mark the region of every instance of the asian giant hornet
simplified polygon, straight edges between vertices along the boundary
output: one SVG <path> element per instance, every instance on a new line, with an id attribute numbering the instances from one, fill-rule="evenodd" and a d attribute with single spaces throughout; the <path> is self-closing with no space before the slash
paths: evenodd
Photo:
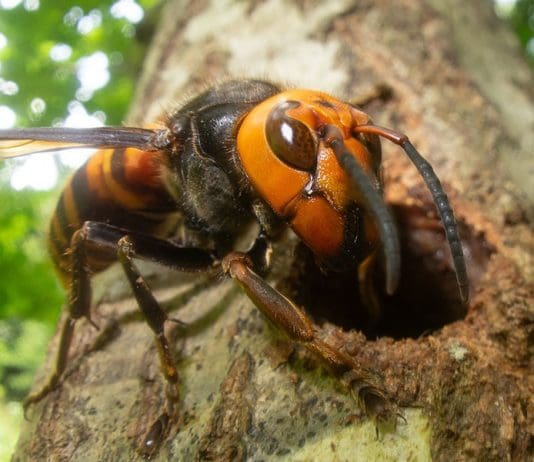
<path id="1" fill-rule="evenodd" d="M 163 331 L 167 318 L 132 260 L 137 258 L 150 260 L 179 271 L 206 271 L 217 268 L 237 281 L 255 304 L 278 328 L 320 356 L 376 420 L 387 420 L 396 415 L 395 406 L 380 385 L 349 356 L 319 338 L 313 322 L 304 311 L 270 285 L 261 277 L 269 267 L 271 244 L 289 226 L 314 255 L 319 266 L 327 272 L 354 271 L 359 277 L 363 301 L 373 303 L 369 268 L 377 261 L 383 261 L 386 293 L 394 293 L 400 274 L 400 247 L 396 224 L 382 196 L 380 136 L 400 146 L 419 170 L 430 191 L 445 228 L 463 303 L 468 301 L 468 283 L 462 249 L 453 213 L 437 176 L 404 134 L 373 125 L 368 115 L 359 108 L 316 90 L 283 90 L 272 83 L 256 80 L 229 81 L 204 92 L 167 117 L 163 129 L 109 127 L 83 129 L 53 128 L 8 129 L 0 131 L 0 153 L 5 158 L 51 150 L 88 146 L 100 148 L 70 179 L 60 198 L 50 224 L 49 249 L 57 269 L 68 291 L 68 316 L 62 328 L 55 370 L 44 388 L 27 398 L 26 405 L 36 402 L 57 386 L 65 367 L 76 320 L 83 316 L 90 321 L 91 275 L 118 261 L 125 272 L 139 306 L 155 336 L 162 370 L 169 388 L 169 415 L 173 416 L 179 399 L 177 370 L 169 341 Z M 178 217 L 182 217 L 186 229 L 201 236 L 203 245 L 192 246 L 174 239 Z M 252 221 L 259 225 L 259 233 L 248 251 L 236 252 L 234 245 Z"/>

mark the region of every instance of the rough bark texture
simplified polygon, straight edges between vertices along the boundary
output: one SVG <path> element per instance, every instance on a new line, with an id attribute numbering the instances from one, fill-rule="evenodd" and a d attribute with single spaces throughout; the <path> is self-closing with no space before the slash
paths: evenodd
<path id="1" fill-rule="evenodd" d="M 165 9 L 130 118 L 134 122 L 149 121 L 213 81 L 236 76 L 259 76 L 328 91 L 348 99 L 369 91 L 377 83 L 385 83 L 394 90 L 391 100 L 374 102 L 368 109 L 378 124 L 403 130 L 430 161 L 444 182 L 462 227 L 472 286 L 472 298 L 467 314 L 459 307 L 445 248 L 426 192 L 417 174 L 397 148 L 385 144 L 386 195 L 401 222 L 405 261 L 399 294 L 389 303 L 383 323 L 370 330 L 344 309 L 346 292 L 339 294 L 307 266 L 305 253 L 293 250 L 291 238 L 279 246 L 271 280 L 311 309 L 327 339 L 382 375 L 387 389 L 401 405 L 405 420 L 376 438 L 374 426 L 313 357 L 278 334 L 231 282 L 172 274 L 155 267 L 145 268 L 161 302 L 188 327 L 175 332 L 183 394 L 183 419 L 165 438 L 154 460 L 532 460 L 534 423 L 532 341 L 533 337 L 532 230 L 534 102 L 532 76 L 508 30 L 493 15 L 489 2 L 452 0 L 308 1 L 271 0 L 254 2 L 230 1 L 171 1 Z M 30 410 L 13 460 L 137 460 L 135 446 L 161 411 L 165 399 L 153 340 L 128 293 L 119 269 L 95 278 L 98 292 L 95 319 L 101 327 L 99 331 L 80 321 L 70 364 L 63 385 Z"/>

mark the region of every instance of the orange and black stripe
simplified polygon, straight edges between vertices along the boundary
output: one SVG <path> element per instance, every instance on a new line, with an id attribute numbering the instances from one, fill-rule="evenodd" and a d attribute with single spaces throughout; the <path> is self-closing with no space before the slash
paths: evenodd
<path id="1" fill-rule="evenodd" d="M 163 237 L 168 235 L 175 228 L 177 205 L 168 193 L 161 178 L 164 162 L 164 152 L 146 152 L 131 148 L 99 150 L 70 178 L 62 193 L 51 221 L 49 235 L 49 249 L 56 267 L 63 281 L 67 284 L 70 264 L 70 246 L 72 235 L 87 221 L 105 222 L 124 229 L 134 229 L 138 232 Z M 115 261 L 115 256 L 92 248 L 87 260 L 93 272 L 101 271 Z"/>

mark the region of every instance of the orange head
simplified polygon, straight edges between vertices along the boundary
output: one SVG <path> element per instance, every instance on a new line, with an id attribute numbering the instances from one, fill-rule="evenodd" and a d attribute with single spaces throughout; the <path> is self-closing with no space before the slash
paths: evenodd
<path id="1" fill-rule="evenodd" d="M 379 173 L 381 157 L 380 145 L 376 134 L 357 134 L 353 127 L 369 124 L 369 117 L 358 109 L 321 92 L 306 90 L 290 90 L 278 94 L 264 101 L 252 109 L 243 119 L 237 135 L 237 148 L 242 165 L 253 187 L 279 217 L 286 221 L 307 246 L 324 262 L 335 261 L 347 256 L 362 260 L 375 246 L 378 236 L 374 222 L 367 213 L 366 201 L 346 170 L 341 166 L 331 145 L 328 133 L 334 126 L 343 146 L 361 167 L 375 190 L 380 191 L 381 186 Z"/>

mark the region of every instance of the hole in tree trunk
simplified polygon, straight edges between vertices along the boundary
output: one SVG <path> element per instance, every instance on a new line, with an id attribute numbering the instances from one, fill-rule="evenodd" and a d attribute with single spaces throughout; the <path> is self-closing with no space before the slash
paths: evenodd
<path id="1" fill-rule="evenodd" d="M 381 311 L 376 319 L 371 316 L 368 309 L 362 303 L 359 291 L 357 273 L 322 273 L 318 268 L 310 251 L 302 245 L 297 247 L 292 274 L 283 284 L 283 289 L 319 323 L 330 322 L 346 329 L 356 329 L 362 331 L 370 340 L 382 336 L 389 336 L 394 338 L 419 337 L 465 317 L 466 309 L 460 301 L 449 249 L 440 220 L 435 214 L 433 203 L 423 202 L 416 205 L 397 205 L 392 207 L 399 227 L 402 252 L 401 277 L 399 287 L 393 296 L 384 295 L 383 278 L 378 267 L 375 280 Z M 475 236 L 473 230 L 463 223 L 459 223 L 460 231 L 473 295 L 478 280 L 483 273 L 492 251 L 481 236 Z"/>

